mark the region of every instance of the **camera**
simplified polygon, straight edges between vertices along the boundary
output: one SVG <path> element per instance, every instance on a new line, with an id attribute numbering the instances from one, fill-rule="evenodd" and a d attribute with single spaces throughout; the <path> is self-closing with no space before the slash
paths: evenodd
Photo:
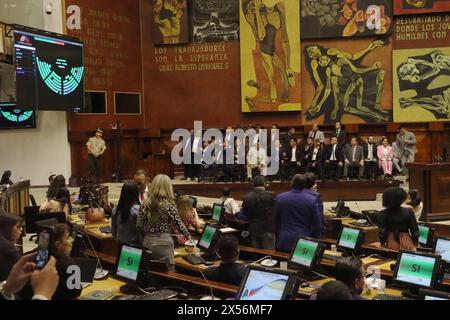
<path id="1" fill-rule="evenodd" d="M 46 8 L 45 6 L 45 11 L 47 15 L 51 15 L 53 11 L 53 5 L 51 3 L 47 3 Z"/>

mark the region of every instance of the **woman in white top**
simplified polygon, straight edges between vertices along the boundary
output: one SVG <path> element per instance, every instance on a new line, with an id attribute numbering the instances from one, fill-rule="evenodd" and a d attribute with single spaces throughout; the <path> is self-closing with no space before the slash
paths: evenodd
<path id="1" fill-rule="evenodd" d="M 405 207 L 410 207 L 413 211 L 416 218 L 416 221 L 420 221 L 419 220 L 423 210 L 423 202 L 422 202 L 417 189 L 413 189 L 408 192 L 408 197 L 406 201 Z"/>
<path id="2" fill-rule="evenodd" d="M 226 187 L 226 188 L 223 189 L 223 195 L 220 199 L 224 207 L 226 215 L 227 214 L 232 215 L 236 215 L 240 212 L 240 208 L 236 200 L 229 196 L 232 194 L 230 189 Z"/>

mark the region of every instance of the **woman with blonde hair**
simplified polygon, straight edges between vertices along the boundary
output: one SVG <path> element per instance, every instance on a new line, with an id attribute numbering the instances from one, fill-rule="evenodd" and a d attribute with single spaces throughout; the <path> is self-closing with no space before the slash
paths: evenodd
<path id="1" fill-rule="evenodd" d="M 182 221 L 187 228 L 193 228 L 198 231 L 201 226 L 201 222 L 198 216 L 196 209 L 192 205 L 192 201 L 190 197 L 186 195 L 182 195 L 177 201 L 177 205 L 178 213 Z M 180 245 L 184 245 L 188 238 L 176 230 L 174 230 L 177 240 Z"/>
<path id="2" fill-rule="evenodd" d="M 175 198 L 170 178 L 166 175 L 159 174 L 153 180 L 149 188 L 148 197 L 141 206 L 137 219 L 136 230 L 142 237 L 143 240 L 142 245 L 151 251 L 154 259 L 164 261 L 168 264 L 170 270 L 174 270 L 175 261 L 174 258 L 174 244 L 171 235 L 171 231 L 176 228 L 187 238 L 190 239 L 190 235 L 186 227 L 179 217 L 177 208 L 175 204 Z"/>

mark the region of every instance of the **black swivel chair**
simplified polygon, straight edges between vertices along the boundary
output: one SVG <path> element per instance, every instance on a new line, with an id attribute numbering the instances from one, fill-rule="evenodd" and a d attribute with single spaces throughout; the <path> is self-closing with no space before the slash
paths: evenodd
<path id="1" fill-rule="evenodd" d="M 31 203 L 33 207 L 37 207 L 38 206 L 34 196 L 31 194 L 29 194 L 29 198 Z"/>
<path id="2" fill-rule="evenodd" d="M 66 217 L 64 212 L 39 213 L 39 206 L 34 206 L 30 207 L 25 207 L 25 227 L 26 233 L 37 233 L 40 226 L 44 226 L 53 225 L 57 223 L 66 223 Z M 37 237 L 37 235 L 32 235 L 29 240 L 31 241 Z"/>

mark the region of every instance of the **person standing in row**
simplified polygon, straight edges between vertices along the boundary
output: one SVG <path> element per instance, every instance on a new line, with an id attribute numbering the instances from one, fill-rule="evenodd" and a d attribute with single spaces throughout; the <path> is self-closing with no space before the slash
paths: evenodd
<path id="1" fill-rule="evenodd" d="M 153 259 L 166 262 L 171 271 L 175 270 L 174 243 L 171 235 L 172 229 L 177 228 L 189 241 L 191 238 L 189 232 L 181 220 L 175 203 L 175 199 L 171 179 L 166 175 L 160 174 L 155 177 L 150 185 L 147 200 L 141 205 L 137 219 L 136 228 L 138 233 L 143 240 L 142 245 L 153 253 Z"/>
<path id="2" fill-rule="evenodd" d="M 416 147 L 417 142 L 414 133 L 408 131 L 404 126 L 400 126 L 400 131 L 397 135 L 396 140 L 397 147 L 399 148 L 400 156 L 401 163 L 403 167 L 403 174 L 408 178 L 408 170 L 406 164 L 415 162 L 415 155 L 417 152 L 417 145 Z"/>

